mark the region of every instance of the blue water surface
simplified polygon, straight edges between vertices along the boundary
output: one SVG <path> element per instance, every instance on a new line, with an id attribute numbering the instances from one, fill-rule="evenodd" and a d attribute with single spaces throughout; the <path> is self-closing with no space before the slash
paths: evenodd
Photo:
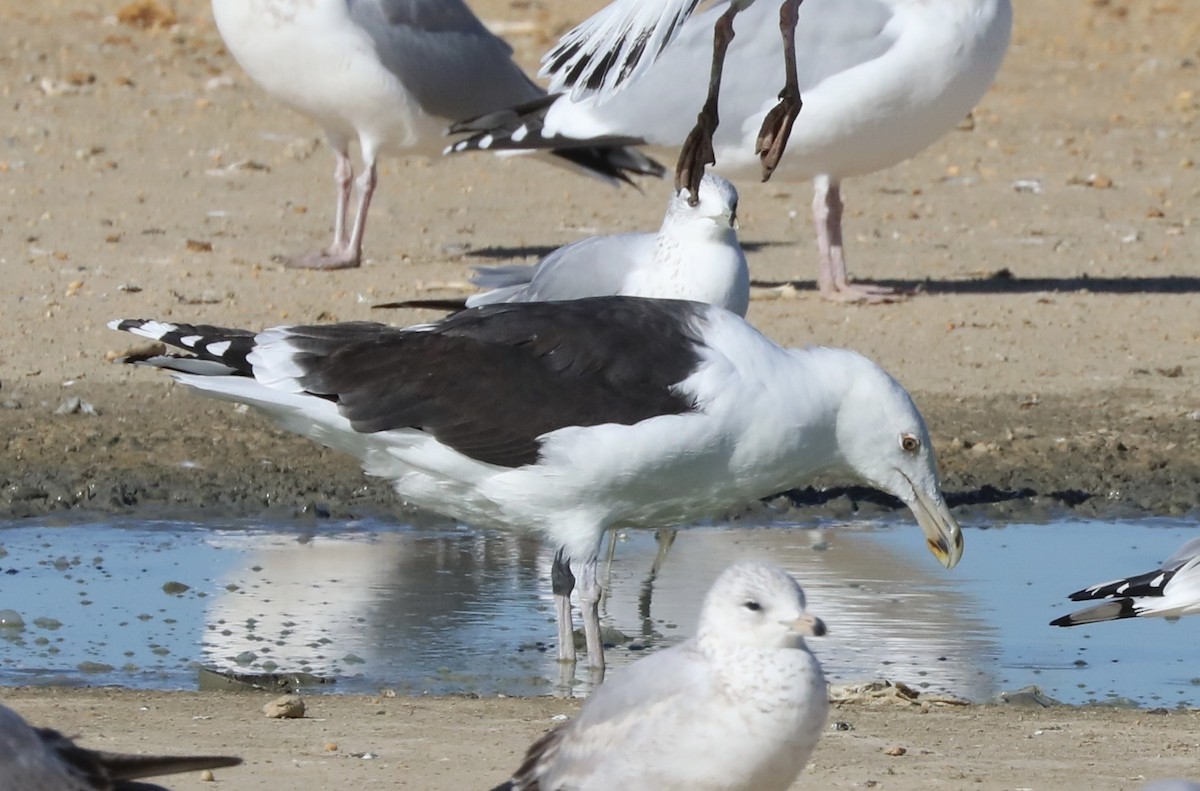
<path id="1" fill-rule="evenodd" d="M 199 667 L 241 672 L 309 673 L 335 681 L 324 690 L 347 692 L 538 694 L 587 691 L 585 680 L 565 676 L 555 660 L 553 610 L 548 581 L 552 552 L 535 538 L 447 525 L 414 527 L 385 521 L 291 523 L 44 520 L 0 524 L 0 612 L 0 622 L 21 618 L 24 626 L 0 626 L 0 684 L 108 685 L 159 689 L 196 688 Z M 618 535 L 603 616 L 618 643 L 609 654 L 612 673 L 649 651 L 684 640 L 693 630 L 704 591 L 723 567 L 740 558 L 769 558 L 793 572 L 807 590 L 810 608 L 830 626 L 830 636 L 811 642 L 833 682 L 885 678 L 979 702 L 1033 683 L 1063 703 L 1123 702 L 1166 707 L 1200 705 L 1200 619 L 1137 619 L 1066 629 L 1047 626 L 1073 606 L 1065 594 L 1092 583 L 1153 568 L 1200 527 L 1195 520 L 1082 521 L 966 527 L 966 553 L 958 568 L 946 572 L 927 551 L 917 526 L 906 519 L 820 526 L 788 524 L 766 512 L 752 520 L 682 531 L 656 581 L 646 578 L 657 549 L 652 532 L 629 530 Z"/>

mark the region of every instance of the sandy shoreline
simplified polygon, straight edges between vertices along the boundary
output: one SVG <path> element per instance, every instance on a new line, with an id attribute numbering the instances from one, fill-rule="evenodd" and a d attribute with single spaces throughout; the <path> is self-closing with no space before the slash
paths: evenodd
<path id="1" fill-rule="evenodd" d="M 423 789 L 490 788 L 506 778 L 529 743 L 555 724 L 554 716 L 574 714 L 578 702 L 553 699 L 390 698 L 383 696 L 309 696 L 305 720 L 267 720 L 259 709 L 271 696 L 217 694 L 20 688 L 0 690 L 0 699 L 30 719 L 76 735 L 89 747 L 140 752 L 191 751 L 244 756 L 245 765 L 216 772 L 217 788 L 251 789 L 299 786 L 314 789 L 385 787 Z M 1162 712 L 1060 707 L 1034 710 L 996 705 L 948 706 L 834 704 L 829 727 L 796 789 L 880 788 L 907 791 L 972 788 L 982 791 L 1008 791 L 1014 788 L 1123 791 L 1137 789 L 1148 779 L 1193 774 L 1200 758 L 1200 712 Z M 191 775 L 172 782 L 179 791 L 215 787 Z"/>

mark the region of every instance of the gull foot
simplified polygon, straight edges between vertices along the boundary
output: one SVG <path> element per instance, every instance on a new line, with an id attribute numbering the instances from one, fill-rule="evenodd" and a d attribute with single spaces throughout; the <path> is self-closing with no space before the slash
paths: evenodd
<path id="1" fill-rule="evenodd" d="M 756 152 L 760 157 L 763 170 L 762 181 L 767 182 L 778 165 L 786 147 L 795 120 L 801 110 L 802 104 L 799 94 L 793 94 L 785 89 L 780 95 L 779 102 L 765 117 L 756 142 Z"/>
<path id="2" fill-rule="evenodd" d="M 700 120 L 689 134 L 681 149 L 676 169 L 675 186 L 677 192 L 685 186 L 689 191 L 689 204 L 695 206 L 699 204 L 698 190 L 706 166 L 716 163 L 712 140 L 715 127 L 710 127 Z"/>
<path id="3" fill-rule="evenodd" d="M 822 298 L 834 302 L 870 304 L 884 304 L 897 302 L 910 297 L 911 293 L 883 286 L 844 282 L 839 284 L 821 285 L 819 290 Z"/>
<path id="4" fill-rule="evenodd" d="M 287 257 L 284 262 L 285 268 L 318 270 L 334 270 L 354 268 L 360 266 L 360 255 L 350 250 L 339 250 L 332 249 L 305 254 L 301 254 Z"/>

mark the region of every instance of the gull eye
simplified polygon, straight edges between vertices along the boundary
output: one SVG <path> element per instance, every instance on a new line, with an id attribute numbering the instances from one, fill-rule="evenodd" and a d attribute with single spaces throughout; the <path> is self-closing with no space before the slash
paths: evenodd
<path id="1" fill-rule="evenodd" d="M 757 601 L 749 600 L 744 602 L 743 606 L 747 609 L 753 612 L 761 611 L 762 607 Z"/>
<path id="2" fill-rule="evenodd" d="M 900 442 L 900 446 L 905 452 L 912 453 L 916 453 L 920 448 L 921 444 L 919 439 L 915 436 L 909 433 L 901 434 Z"/>

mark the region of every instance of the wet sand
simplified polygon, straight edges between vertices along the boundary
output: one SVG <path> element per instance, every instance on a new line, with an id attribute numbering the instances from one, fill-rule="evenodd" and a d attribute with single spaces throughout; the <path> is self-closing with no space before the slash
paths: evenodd
<path id="1" fill-rule="evenodd" d="M 0 123 L 0 262 L 6 279 L 0 302 L 7 329 L 0 337 L 0 514 L 16 517 L 80 508 L 141 513 L 396 513 L 401 509 L 385 486 L 364 479 L 354 463 L 275 430 L 257 417 L 182 392 L 152 372 L 109 365 L 104 356 L 131 343 L 103 327 L 108 318 L 139 316 L 254 327 L 286 322 L 379 319 L 371 303 L 406 296 L 456 294 L 472 265 L 524 259 L 585 235 L 655 228 L 668 195 L 667 183 L 618 192 L 535 162 L 475 158 L 384 161 L 366 240 L 368 263 L 359 270 L 327 274 L 283 270 L 278 256 L 324 245 L 332 206 L 331 159 L 315 128 L 265 97 L 225 54 L 202 1 L 179 0 L 174 27 L 141 29 L 110 20 L 111 6 L 65 1 L 1 7 L 0 93 L 7 109 Z M 741 184 L 741 232 L 759 290 L 748 318 L 780 343 L 849 346 L 876 358 L 912 391 L 930 424 L 948 491 L 964 519 L 1005 520 L 1073 510 L 1084 514 L 1184 513 L 1200 506 L 1200 284 L 1199 7 L 1180 1 L 1153 3 L 1018 2 L 1013 46 L 995 87 L 964 125 L 909 163 L 846 183 L 848 256 L 855 276 L 917 289 L 910 301 L 875 307 L 830 305 L 816 299 L 807 183 Z M 520 701 L 320 699 L 307 722 L 263 721 L 256 701 L 183 694 L 51 690 L 0 694 L 40 721 L 97 739 L 92 745 L 138 749 L 238 749 L 252 765 L 218 774 L 230 787 L 276 787 L 281 779 L 316 786 L 486 787 L 514 766 L 520 749 L 572 703 Z M 850 707 L 834 715 L 856 725 L 826 738 L 806 787 L 971 788 L 1136 788 L 1140 776 L 1196 770 L 1196 715 L 1066 710 L 1030 714 L 979 706 L 923 713 Z M 566 22 L 594 6 L 581 0 L 547 6 L 479 0 L 474 5 L 486 20 L 525 22 L 508 36 L 527 67 Z M 834 515 L 886 507 L 858 489 L 830 500 L 815 491 L 797 498 L 804 514 Z M 98 413 L 55 414 L 75 397 Z M 396 323 L 431 318 L 433 313 L 383 315 Z M 346 757 L 363 749 L 380 752 L 377 762 Z M 909 748 L 901 758 L 882 754 L 892 744 Z"/>

